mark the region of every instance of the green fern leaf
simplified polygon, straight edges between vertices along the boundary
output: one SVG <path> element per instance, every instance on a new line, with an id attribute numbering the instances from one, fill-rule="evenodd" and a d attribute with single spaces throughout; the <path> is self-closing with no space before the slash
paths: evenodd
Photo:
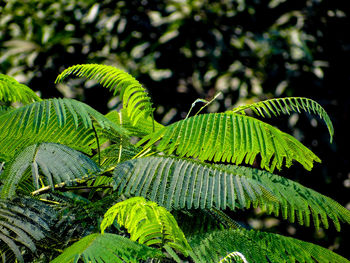
<path id="1" fill-rule="evenodd" d="M 19 262 L 24 262 L 22 254 L 22 248 L 28 248 L 32 253 L 36 252 L 37 248 L 35 243 L 42 240 L 47 237 L 51 236 L 51 230 L 57 215 L 50 207 L 34 199 L 21 198 L 17 198 L 11 201 L 0 199 L 0 241 L 6 244 L 15 256 Z"/>
<path id="2" fill-rule="evenodd" d="M 115 219 L 120 226 L 124 226 L 130 234 L 130 240 L 137 241 L 141 244 L 150 245 L 155 245 L 164 246 L 165 244 L 177 250 L 186 256 L 191 249 L 182 231 L 178 226 L 176 221 L 172 215 L 163 207 L 159 206 L 155 203 L 150 201 L 146 201 L 143 197 L 134 197 L 116 204 L 107 211 L 101 224 L 101 232 L 104 233 L 105 229 L 111 225 L 112 225 Z"/>
<path id="3" fill-rule="evenodd" d="M 268 124 L 254 118 L 233 113 L 214 113 L 195 116 L 185 120 L 181 120 L 143 138 L 138 145 L 148 142 L 144 147 L 149 147 L 159 140 L 157 151 L 163 151 L 169 155 L 175 153 L 181 157 L 193 157 L 203 161 L 205 160 L 217 162 L 230 162 L 236 164 L 240 164 L 244 161 L 249 164 L 253 163 L 259 153 L 261 156 L 261 168 L 265 169 L 272 172 L 276 166 L 280 170 L 284 162 L 286 167 L 290 167 L 294 159 L 300 163 L 308 170 L 312 169 L 314 161 L 321 162 L 318 157 L 293 137 Z"/>
<path id="4" fill-rule="evenodd" d="M 113 144 L 104 149 L 100 152 L 100 156 L 96 155 L 91 158 L 96 162 L 100 159 L 101 163 L 99 164 L 106 170 L 107 170 L 111 169 L 117 165 L 118 163 L 126 161 L 131 159 L 141 151 L 141 149 L 135 147 L 131 144 L 129 145 Z"/>
<path id="5" fill-rule="evenodd" d="M 318 229 L 321 222 L 325 228 L 328 228 L 328 217 L 332 220 L 336 229 L 340 232 L 340 221 L 350 224 L 350 211 L 345 208 L 335 201 L 330 198 L 319 193 L 296 182 L 268 172 L 246 167 L 232 166 L 220 166 L 229 172 L 249 178 L 259 182 L 278 198 L 279 203 L 270 203 L 263 207 L 266 210 L 270 213 L 272 212 L 276 215 L 282 214 L 283 219 L 288 219 L 292 222 L 294 222 L 296 218 L 299 224 L 309 226 L 310 224 L 310 217 L 312 217 L 316 229 Z"/>
<path id="6" fill-rule="evenodd" d="M 20 149 L 33 144 L 43 142 L 50 142 L 64 144 L 70 147 L 91 155 L 91 149 L 96 147 L 96 135 L 109 138 L 112 133 L 116 138 L 127 135 L 127 131 L 121 127 L 109 120 L 104 116 L 87 105 L 81 102 L 70 99 L 50 99 L 30 104 L 20 108 L 12 110 L 10 112 L 0 115 L 0 160 L 9 161 L 16 153 Z"/>
<path id="7" fill-rule="evenodd" d="M 232 112 L 240 113 L 244 113 L 245 110 L 250 109 L 254 111 L 257 115 L 263 117 L 268 116 L 266 117 L 278 116 L 282 114 L 291 114 L 291 112 L 296 112 L 300 113 L 302 111 L 314 114 L 319 116 L 326 124 L 329 131 L 331 143 L 334 133 L 334 131 L 332 123 L 327 113 L 321 105 L 314 101 L 310 99 L 302 97 L 287 97 L 289 98 L 284 98 L 270 99 L 263 101 L 239 107 L 233 109 Z"/>
<path id="8" fill-rule="evenodd" d="M 15 195 L 15 191 L 19 183 L 27 170 L 31 170 L 32 172 L 33 184 L 37 190 L 39 187 L 40 173 L 44 176 L 47 184 L 53 186 L 59 183 L 64 182 L 69 185 L 74 180 L 100 173 L 100 169 L 93 161 L 83 154 L 64 145 L 49 143 L 33 144 L 25 148 L 19 153 L 11 164 L 5 169 L 3 177 L 5 178 L 2 189 L 0 194 L 2 198 L 10 198 Z"/>
<path id="9" fill-rule="evenodd" d="M 337 230 L 340 231 L 340 222 L 350 223 L 350 212 L 335 201 L 315 191 L 283 177 L 256 169 L 238 166 L 210 165 L 197 162 L 193 160 L 188 160 L 169 157 L 148 157 L 131 160 L 118 164 L 114 172 L 114 179 L 113 186 L 120 193 L 133 196 L 143 196 L 164 206 L 168 209 L 198 208 L 205 209 L 215 208 L 224 210 L 228 207 L 232 209 L 239 208 L 249 208 L 252 203 L 254 207 L 259 206 L 264 210 L 277 216 L 281 214 L 283 218 L 293 222 L 297 219 L 299 224 L 309 226 L 312 217 L 315 227 L 318 229 L 321 222 L 328 229 L 328 218 L 332 220 Z"/>
<path id="10" fill-rule="evenodd" d="M 142 196 L 159 204 L 165 207 L 169 210 L 173 208 L 177 209 L 182 208 L 200 208 L 202 209 L 215 207 L 219 209 L 225 209 L 229 206 L 233 211 L 236 207 L 241 208 L 249 208 L 253 203 L 253 207 L 262 206 L 266 203 L 273 202 L 279 202 L 261 183 L 251 179 L 225 171 L 224 169 L 207 164 L 195 161 L 170 157 L 147 157 L 130 160 L 119 164 L 114 171 L 114 178 L 113 187 L 121 194 L 136 196 Z"/>
<path id="11" fill-rule="evenodd" d="M 0 74 L 0 101 L 3 102 L 7 103 L 20 102 L 24 104 L 26 104 L 41 100 L 30 88 L 23 84 L 18 83 L 15 79 L 9 76 L 2 74 Z"/>
<path id="12" fill-rule="evenodd" d="M 11 110 L 15 109 L 14 108 L 10 106 L 0 105 L 0 115 L 4 114 L 10 111 Z"/>
<path id="13" fill-rule="evenodd" d="M 87 64 L 83 65 L 76 65 L 68 68 L 61 73 L 56 79 L 56 83 L 59 83 L 69 76 L 74 75 L 78 77 L 83 77 L 96 80 L 98 83 L 112 91 L 113 89 L 113 95 L 119 94 L 120 98 L 123 102 L 123 108 L 126 109 L 127 114 L 134 124 L 142 117 L 153 116 L 153 111 L 152 104 L 147 92 L 135 78 L 123 71 L 112 66 L 93 64 Z"/>
<path id="14" fill-rule="evenodd" d="M 231 227 L 235 228 L 239 227 L 238 223 L 226 215 L 225 214 L 225 218 L 219 216 L 206 209 L 189 209 L 191 210 L 184 209 L 179 210 L 173 210 L 172 213 L 177 221 L 179 226 L 182 230 L 186 236 L 192 236 L 220 229 L 231 228 Z M 216 210 L 223 214 L 225 213 L 220 210 Z"/>
<path id="15" fill-rule="evenodd" d="M 203 237 L 198 237 L 190 241 L 193 251 L 191 255 L 195 262 L 218 262 L 230 252 L 237 251 L 244 255 L 248 262 L 271 263 L 320 262 L 318 263 L 349 263 L 349 261 L 327 249 L 321 247 L 317 245 L 292 238 L 282 236 L 277 234 L 261 232 L 252 230 L 236 229 L 237 230 L 229 229 L 210 233 Z"/>
<path id="16" fill-rule="evenodd" d="M 109 112 L 106 116 L 109 119 L 119 125 L 123 127 L 129 131 L 131 136 L 143 137 L 155 131 L 157 131 L 164 127 L 164 126 L 157 122 L 153 120 L 150 116 L 143 118 L 138 119 L 138 121 L 134 124 L 128 116 L 126 110 L 122 109 L 120 112 L 114 111 Z"/>
<path id="17" fill-rule="evenodd" d="M 79 259 L 86 263 L 99 263 L 134 262 L 136 263 L 149 258 L 157 258 L 162 256 L 161 252 L 157 250 L 134 242 L 124 237 L 118 235 L 106 233 L 107 234 L 101 234 L 95 233 L 87 236 L 78 241 L 63 251 L 65 252 L 50 262 L 53 263 L 60 263 L 64 262 L 67 263 L 78 262 Z"/>

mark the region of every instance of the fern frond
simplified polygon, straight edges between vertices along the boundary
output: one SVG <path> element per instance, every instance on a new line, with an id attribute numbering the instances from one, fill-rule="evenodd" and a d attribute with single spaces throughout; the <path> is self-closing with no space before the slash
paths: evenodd
<path id="1" fill-rule="evenodd" d="M 195 116 L 172 124 L 154 133 L 148 135 L 141 140 L 138 145 L 147 142 L 144 147 L 149 147 L 158 141 L 157 150 L 170 154 L 175 153 L 181 157 L 193 157 L 203 161 L 205 160 L 217 162 L 230 162 L 238 165 L 244 161 L 249 164 L 253 163 L 259 153 L 261 157 L 261 168 L 265 169 L 272 172 L 276 166 L 280 170 L 284 162 L 286 167 L 291 167 L 293 159 L 303 165 L 305 169 L 311 170 L 313 166 L 313 162 L 322 162 L 317 156 L 297 140 L 293 137 L 268 124 L 254 118 L 234 113 L 213 113 Z"/>
<path id="2" fill-rule="evenodd" d="M 130 118 L 129 118 L 125 109 L 120 109 L 122 110 L 120 112 L 114 111 L 112 111 L 105 115 L 109 119 L 119 125 L 123 127 L 129 131 L 131 136 L 143 137 L 155 131 L 157 131 L 164 127 L 163 125 L 159 123 L 154 120 L 149 116 L 142 118 L 138 119 L 137 123 L 132 122 Z"/>
<path id="3" fill-rule="evenodd" d="M 104 149 L 100 152 L 100 158 L 101 164 L 100 162 L 101 167 L 102 167 L 107 170 L 111 169 L 117 165 L 118 163 L 126 161 L 133 158 L 136 155 L 142 150 L 135 147 L 132 144 L 128 145 L 113 144 Z M 96 162 L 97 162 L 99 158 L 98 153 L 91 158 Z"/>
<path id="4" fill-rule="evenodd" d="M 32 145 L 25 148 L 17 155 L 12 163 L 5 169 L 3 177 L 5 178 L 3 187 L 0 194 L 2 198 L 10 198 L 15 195 L 15 191 L 18 184 L 27 170 L 31 170 L 34 185 L 36 189 L 40 188 L 39 181 L 41 178 L 41 174 L 43 175 L 47 184 L 53 186 L 58 183 L 64 182 L 68 185 L 74 180 L 100 173 L 100 168 L 89 158 L 83 154 L 64 145 L 52 143 L 41 143 Z"/>
<path id="5" fill-rule="evenodd" d="M 59 83 L 69 76 L 74 75 L 78 77 L 83 77 L 95 80 L 104 87 L 105 87 L 112 91 L 114 96 L 119 93 L 120 98 L 123 103 L 123 108 L 126 109 L 127 114 L 134 124 L 142 117 L 153 116 L 153 110 L 151 100 L 147 92 L 136 79 L 124 71 L 111 66 L 94 64 L 85 64 L 81 65 L 76 65 L 68 68 L 61 73 L 54 82 Z"/>
<path id="6" fill-rule="evenodd" d="M 228 172 L 221 168 L 191 160 L 168 157 L 147 157 L 135 159 L 121 163 L 115 169 L 113 174 L 114 178 L 113 187 L 120 193 L 133 196 L 142 196 L 159 204 L 165 207 L 169 210 L 173 208 L 177 209 L 187 207 L 188 209 L 193 208 L 209 209 L 213 207 L 220 209 L 225 209 L 229 206 L 233 211 L 236 207 L 241 208 L 249 208 L 252 203 L 254 207 L 268 203 L 278 201 L 261 183 L 246 177 L 238 175 Z"/>
<path id="7" fill-rule="evenodd" d="M 157 258 L 162 256 L 161 252 L 155 249 L 134 242 L 127 238 L 118 235 L 106 233 L 102 234 L 95 233 L 87 236 L 76 242 L 71 246 L 64 250 L 62 254 L 50 262 L 53 263 L 60 263 L 64 262 L 67 263 L 78 262 L 79 259 L 86 263 L 101 263 L 132 262 L 136 263 L 149 258 Z"/>
<path id="8" fill-rule="evenodd" d="M 0 74 L 0 101 L 5 103 L 20 102 L 24 104 L 26 104 L 41 100 L 30 88 L 23 84 L 21 84 L 11 77 L 3 74 Z"/>
<path id="9" fill-rule="evenodd" d="M 328 222 L 328 218 L 332 220 L 336 229 L 340 231 L 340 222 L 344 222 L 350 224 L 350 211 L 342 206 L 338 203 L 330 198 L 319 193 L 298 183 L 288 179 L 268 172 L 246 167 L 230 166 L 223 166 L 222 168 L 234 174 L 240 175 L 254 180 L 260 183 L 269 190 L 272 194 L 276 196 L 279 202 L 271 203 L 264 207 L 262 207 L 270 213 L 273 212 L 277 217 L 280 213 L 284 219 L 288 219 L 292 222 L 294 222 L 296 218 L 299 224 L 309 226 L 310 224 L 310 218 L 312 217 L 316 229 L 318 229 L 321 223 L 327 229 L 329 225 Z"/>
<path id="10" fill-rule="evenodd" d="M 50 142 L 64 144 L 70 147 L 91 155 L 91 149 L 96 147 L 96 135 L 103 137 L 106 134 L 114 133 L 115 137 L 127 136 L 127 131 L 121 127 L 109 120 L 104 116 L 87 105 L 81 102 L 71 99 L 49 99 L 30 104 L 20 108 L 12 110 L 10 112 L 0 115 L 0 160 L 8 161 L 14 156 L 19 149 L 36 143 L 45 142 Z"/>
<path id="11" fill-rule="evenodd" d="M 11 110 L 15 109 L 14 108 L 10 106 L 0 105 L 0 115 L 4 114 L 10 111 Z"/>
<path id="12" fill-rule="evenodd" d="M 239 166 L 211 165 L 189 160 L 170 157 L 148 157 L 128 161 L 118 164 L 114 172 L 114 179 L 113 186 L 120 193 L 133 196 L 143 196 L 169 209 L 197 208 L 206 209 L 222 209 L 249 208 L 252 203 L 254 207 L 260 206 L 264 210 L 277 216 L 281 214 L 283 218 L 293 222 L 297 220 L 299 224 L 309 226 L 312 217 L 316 229 L 322 224 L 328 229 L 328 218 L 332 220 L 337 230 L 340 231 L 340 222 L 350 223 L 350 212 L 332 199 L 290 180 L 271 173 L 251 168 Z"/>
<path id="13" fill-rule="evenodd" d="M 182 209 L 180 210 L 173 210 L 172 213 L 178 224 L 186 236 L 191 236 L 209 232 L 216 230 L 223 229 L 231 227 L 226 221 L 224 222 L 214 215 L 208 212 L 210 210 L 202 209 L 194 209 L 188 210 Z"/>
<path id="14" fill-rule="evenodd" d="M 280 98 L 270 99 L 247 105 L 242 106 L 232 109 L 232 112 L 236 113 L 240 113 L 244 114 L 244 110 L 250 109 L 259 116 L 263 117 L 267 117 L 271 118 L 273 114 L 275 117 L 283 114 L 287 114 L 289 115 L 293 112 L 301 113 L 301 110 L 310 114 L 318 115 L 320 119 L 324 121 L 328 129 L 330 136 L 330 141 L 332 142 L 334 131 L 333 125 L 327 113 L 322 106 L 313 100 L 308 98 L 300 97 L 288 97 L 286 98 Z"/>
<path id="15" fill-rule="evenodd" d="M 17 198 L 11 201 L 0 199 L 0 242 L 6 244 L 11 251 L 12 251 L 19 262 L 24 262 L 21 248 L 28 248 L 32 253 L 36 252 L 37 248 L 35 243 L 51 235 L 51 229 L 55 221 L 56 213 L 48 206 L 34 199 L 21 198 Z"/>
<path id="16" fill-rule="evenodd" d="M 247 263 L 249 262 L 245 259 L 244 255 L 239 252 L 231 252 L 218 262 L 221 263 Z"/>
<path id="17" fill-rule="evenodd" d="M 244 255 L 248 262 L 271 263 L 313 262 L 326 263 L 349 263 L 349 261 L 337 254 L 329 250 L 313 244 L 289 237 L 282 236 L 277 234 L 261 232 L 252 230 L 237 229 L 235 230 L 229 229 L 227 230 L 217 231 L 207 235 L 203 238 L 194 239 L 190 243 L 193 249 L 191 255 L 195 262 L 218 262 L 230 252 L 237 251 Z"/>
<path id="18" fill-rule="evenodd" d="M 182 231 L 178 226 L 176 221 L 172 215 L 163 207 L 159 206 L 156 202 L 147 201 L 142 197 L 134 197 L 116 204 L 107 211 L 101 224 L 101 232 L 103 233 L 106 228 L 113 224 L 115 219 L 120 226 L 124 226 L 130 234 L 130 239 L 149 246 L 154 245 L 162 246 L 167 245 L 177 250 L 186 256 L 191 249 Z"/>

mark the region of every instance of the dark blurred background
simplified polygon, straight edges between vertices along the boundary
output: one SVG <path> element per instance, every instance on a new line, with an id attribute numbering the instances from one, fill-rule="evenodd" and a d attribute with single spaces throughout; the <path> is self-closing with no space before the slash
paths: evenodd
<path id="1" fill-rule="evenodd" d="M 127 0 L 123 1 L 59 0 L 0 0 L 0 72 L 12 76 L 41 94 L 43 98 L 58 97 L 68 97 L 82 100 L 104 114 L 118 105 L 118 100 L 94 82 L 75 79 L 56 86 L 53 81 L 62 70 L 74 64 L 89 63 L 103 63 L 124 69 L 137 78 L 149 91 L 156 108 L 156 119 L 165 124 L 184 118 L 193 102 L 198 98 L 211 99 L 221 90 L 221 94 L 206 111 L 224 111 L 238 105 L 274 97 L 297 96 L 308 97 L 320 103 L 330 115 L 335 128 L 334 143 L 330 144 L 326 126 L 317 118 L 305 114 L 267 121 L 296 137 L 317 154 L 324 161 L 309 172 L 296 165 L 288 170 L 281 170 L 278 174 L 291 178 L 334 199 L 350 210 L 350 190 L 349 146 L 350 76 L 349 68 L 350 54 L 350 11 L 345 0 L 234 0 L 211 1 L 201 0 Z M 341 234 L 332 227 L 317 231 L 267 216 L 254 210 L 237 215 L 238 220 L 247 215 L 249 224 L 255 228 L 289 235 L 327 247 L 350 259 L 350 226 L 343 224 Z"/>

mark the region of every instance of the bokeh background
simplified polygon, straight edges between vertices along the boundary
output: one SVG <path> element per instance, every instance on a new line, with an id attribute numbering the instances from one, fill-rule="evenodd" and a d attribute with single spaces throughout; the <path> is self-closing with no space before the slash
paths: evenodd
<path id="1" fill-rule="evenodd" d="M 70 80 L 65 84 L 55 85 L 54 80 L 62 70 L 74 64 L 89 63 L 102 63 L 122 68 L 137 78 L 149 91 L 156 109 L 155 116 L 158 121 L 167 124 L 185 117 L 192 103 L 198 98 L 211 99 L 219 92 L 223 93 L 205 110 L 210 112 L 226 110 L 238 105 L 274 97 L 299 96 L 312 98 L 321 104 L 329 114 L 335 127 L 334 143 L 330 144 L 326 126 L 318 119 L 308 115 L 294 115 L 269 122 L 296 137 L 317 154 L 323 161 L 309 173 L 297 165 L 288 170 L 277 172 L 331 197 L 350 209 L 350 180 L 349 155 L 350 71 L 350 11 L 345 0 L 210 0 L 103 0 L 0 0 L 0 72 L 10 75 L 39 93 L 44 98 L 64 96 L 81 100 L 104 113 L 118 106 L 118 100 L 112 97 L 108 90 L 102 88 L 92 81 Z M 245 211 L 232 214 L 237 220 L 248 219 L 249 225 L 265 231 L 274 231 L 327 247 L 350 259 L 350 227 L 343 224 L 342 233 L 337 233 L 333 226 L 317 231 L 270 217 L 258 211 Z"/>

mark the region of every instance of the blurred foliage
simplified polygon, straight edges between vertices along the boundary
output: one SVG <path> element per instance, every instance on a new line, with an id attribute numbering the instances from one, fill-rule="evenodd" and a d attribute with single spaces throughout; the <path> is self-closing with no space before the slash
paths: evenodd
<path id="1" fill-rule="evenodd" d="M 349 191 L 350 183 L 349 143 L 347 128 L 349 122 L 350 102 L 349 90 L 350 76 L 347 65 L 350 58 L 349 10 L 345 1 L 309 0 L 237 0 L 233 1 L 185 0 L 128 0 L 123 1 L 61 0 L 8 0 L 0 3 L 0 72 L 12 76 L 39 92 L 45 97 L 61 96 L 79 98 L 103 113 L 118 105 L 118 100 L 92 82 L 83 83 L 79 80 L 71 80 L 70 86 L 61 84 L 55 87 L 54 80 L 63 69 L 78 63 L 102 63 L 117 66 L 129 72 L 139 80 L 150 92 L 155 104 L 161 105 L 155 113 L 156 119 L 164 123 L 184 118 L 193 102 L 198 98 L 212 98 L 219 90 L 224 94 L 211 104 L 208 110 L 223 111 L 246 100 L 257 101 L 265 98 L 285 96 L 306 96 L 318 101 L 330 115 L 335 127 L 335 144 L 329 145 L 326 131 L 317 120 L 307 116 L 301 118 L 291 117 L 282 128 L 300 139 L 323 159 L 328 160 L 326 164 L 307 175 L 296 168 L 287 173 L 320 192 L 327 193 L 344 205 L 350 207 Z M 276 223 L 280 231 L 296 235 L 302 239 L 310 241 L 314 238 L 323 246 L 333 246 L 340 254 L 347 256 L 350 252 L 345 248 L 349 238 L 328 230 L 325 234 L 303 229 L 297 233 L 293 233 L 293 226 Z"/>

